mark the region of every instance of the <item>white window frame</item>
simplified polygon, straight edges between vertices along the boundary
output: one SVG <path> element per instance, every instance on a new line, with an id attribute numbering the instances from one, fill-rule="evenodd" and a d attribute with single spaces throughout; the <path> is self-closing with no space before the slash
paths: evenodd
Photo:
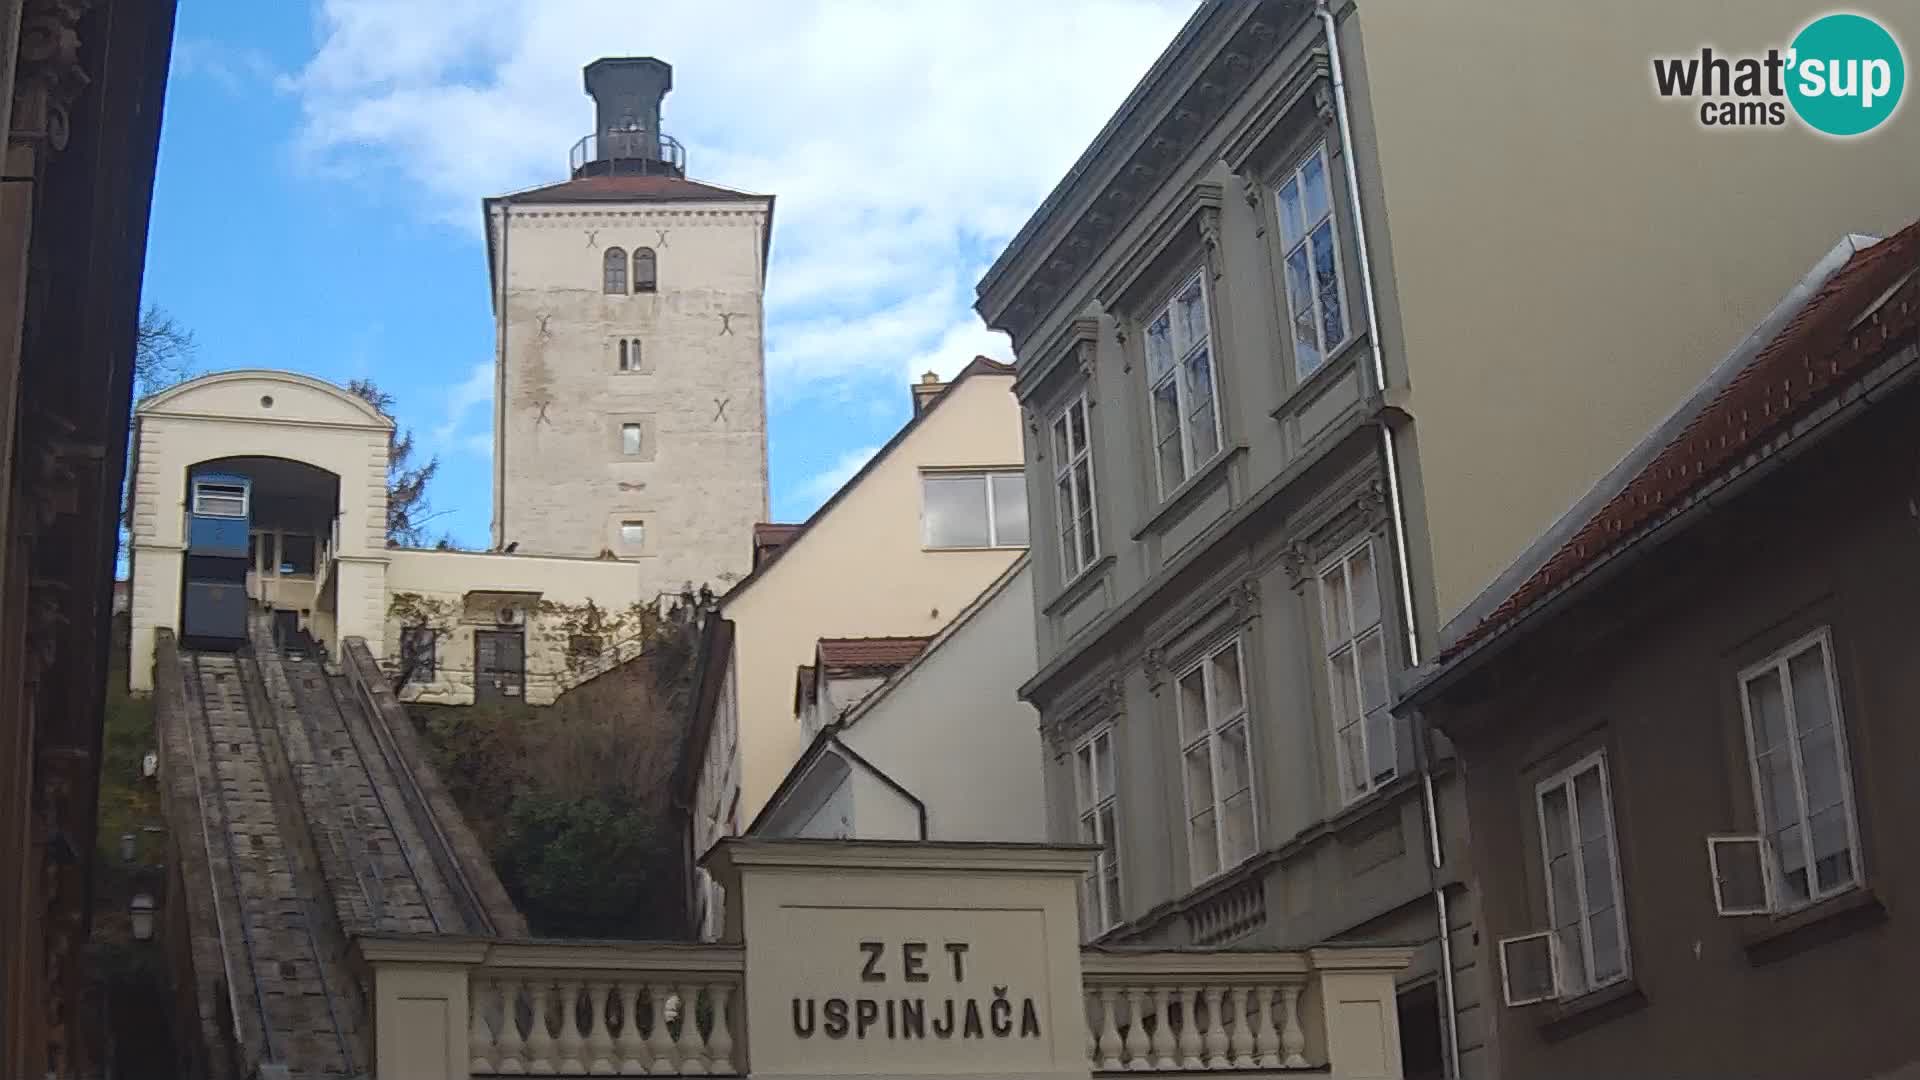
<path id="1" fill-rule="evenodd" d="M 1143 367 L 1148 389 L 1148 408 L 1152 438 L 1149 456 L 1160 495 L 1163 499 L 1224 451 L 1224 436 L 1219 389 L 1219 356 L 1212 339 L 1213 300 L 1203 265 L 1185 277 L 1145 322 L 1142 337 Z M 1204 348 L 1207 354 L 1208 390 L 1212 420 L 1213 451 L 1202 458 L 1197 455 L 1192 424 L 1192 391 L 1184 374 L 1189 360 Z M 1160 468 L 1159 450 L 1164 434 L 1159 429 L 1159 417 L 1154 405 L 1155 392 L 1172 379 L 1180 430 L 1177 436 L 1182 465 L 1180 481 L 1169 483 Z M 1198 342 L 1175 342 L 1173 329 L 1180 325 L 1174 309 L 1181 295 L 1198 283 L 1207 333 Z M 1152 366 L 1151 328 L 1163 315 L 1168 321 L 1172 352 L 1167 371 L 1156 375 Z"/>
<path id="2" fill-rule="evenodd" d="M 1050 451 L 1057 459 L 1054 469 L 1057 533 L 1062 539 L 1062 580 L 1067 583 L 1076 579 L 1100 558 L 1100 549 L 1097 493 L 1090 448 L 1092 431 L 1090 409 L 1086 393 L 1082 391 L 1055 415 L 1049 429 L 1052 440 Z M 1074 472 L 1084 464 L 1086 474 L 1086 503 L 1082 505 L 1080 491 L 1074 481 Z M 1083 440 L 1076 444 L 1073 438 L 1073 416 L 1078 412 Z M 1083 516 L 1087 518 L 1091 535 L 1084 544 L 1079 525 Z M 1028 527 L 1031 535 L 1031 511 Z"/>
<path id="3" fill-rule="evenodd" d="M 1830 629 L 1824 626 L 1801 637 L 1739 673 L 1737 688 L 1741 704 L 1746 750 L 1754 796 L 1754 813 L 1768 858 L 1772 908 L 1777 914 L 1799 910 L 1863 886 L 1866 878 L 1864 853 L 1860 838 L 1852 777 L 1852 769 Z M 1808 810 L 1806 773 L 1801 748 L 1789 663 L 1803 653 L 1815 648 L 1821 650 L 1838 767 L 1841 798 L 1847 830 L 1851 867 L 1850 879 L 1822 893 L 1811 840 L 1811 815 Z M 1793 770 L 1794 788 L 1809 895 L 1804 901 L 1793 898 L 1785 885 L 1785 861 L 1774 847 L 1778 832 L 1767 818 L 1748 683 L 1767 673 L 1776 673 L 1781 685 L 1787 745 Z"/>
<path id="4" fill-rule="evenodd" d="M 1507 1006 L 1516 1007 L 1560 999 L 1561 967 L 1557 937 L 1551 930 L 1533 932 L 1501 938 L 1496 944 L 1499 957 L 1503 999 Z M 1509 947 L 1534 941 L 1544 941 L 1547 947 L 1550 989 L 1546 995 L 1520 996 L 1514 994 Z"/>
<path id="5" fill-rule="evenodd" d="M 922 502 L 921 507 L 923 543 L 926 550 L 960 550 L 1017 549 L 1029 547 L 1031 542 L 1032 522 L 1031 507 L 1028 513 L 1029 541 L 1020 543 L 1001 542 L 993 498 L 993 479 L 997 477 L 1012 477 L 1018 480 L 1021 487 L 1022 500 L 1026 499 L 1024 471 L 1017 469 L 969 469 L 965 470 L 928 470 L 921 473 Z M 953 481 L 951 480 L 979 480 L 984 490 L 986 505 L 988 543 L 983 547 L 975 545 L 953 545 L 936 543 L 931 533 L 932 521 L 926 510 L 926 487 L 929 480 Z"/>
<path id="6" fill-rule="evenodd" d="M 1254 763 L 1251 709 L 1246 672 L 1246 652 L 1237 634 L 1205 650 L 1197 659 L 1179 669 L 1172 682 L 1172 692 L 1175 703 L 1175 726 L 1179 747 L 1179 768 L 1185 800 L 1189 874 L 1192 884 L 1199 885 L 1231 871 L 1260 851 L 1260 805 Z M 1243 725 L 1250 824 L 1247 851 L 1230 859 L 1226 846 L 1226 803 L 1234 793 L 1223 790 L 1220 746 L 1222 733 L 1236 724 Z M 1216 716 L 1213 711 L 1218 700 L 1213 660 L 1228 651 L 1238 651 L 1239 707 L 1232 715 Z M 1203 877 L 1198 873 L 1192 858 L 1195 819 L 1206 809 L 1212 809 L 1216 844 L 1214 872 Z M 1191 739 L 1186 736 L 1185 703 L 1179 684 L 1196 669 L 1203 671 L 1203 707 L 1207 713 L 1201 733 Z M 1210 808 L 1196 808 L 1187 775 L 1186 757 L 1195 749 L 1206 744 L 1213 799 Z"/>
<path id="7" fill-rule="evenodd" d="M 197 516 L 233 519 L 245 519 L 249 517 L 250 503 L 250 486 L 242 482 L 215 480 L 195 480 L 193 490 L 193 513 Z M 217 489 L 216 499 L 229 500 L 237 496 L 239 504 L 238 513 L 207 510 L 203 504 L 203 497 L 208 489 Z"/>
<path id="8" fill-rule="evenodd" d="M 1557 950 L 1559 922 L 1552 879 L 1550 845 L 1544 808 L 1548 792 L 1564 788 L 1568 810 L 1569 837 L 1579 908 L 1577 915 L 1586 985 L 1568 987 L 1565 966 L 1555 962 L 1555 983 L 1561 997 L 1576 997 L 1629 979 L 1633 968 L 1625 918 L 1626 899 L 1622 886 L 1610 777 L 1604 749 L 1593 752 L 1535 785 L 1534 810 L 1540 838 L 1540 870 L 1547 897 L 1548 931 Z M 1620 972 L 1601 980 L 1595 977 L 1592 919 L 1588 913 L 1588 881 L 1585 863 L 1580 853 L 1581 829 L 1574 780 L 1591 769 L 1598 772 L 1614 903 L 1612 911 L 1620 953 Z"/>
<path id="9" fill-rule="evenodd" d="M 1322 368 L 1335 353 L 1355 335 L 1351 308 L 1345 289 L 1343 245 L 1335 205 L 1337 201 L 1328 145 L 1323 141 L 1301 157 L 1291 170 L 1273 185 L 1273 197 L 1282 247 L 1279 279 L 1284 307 L 1288 315 L 1286 338 L 1290 352 L 1295 355 L 1295 380 L 1304 380 Z M 1342 336 L 1336 341 L 1325 340 L 1325 313 L 1322 309 L 1320 290 L 1311 289 L 1313 307 L 1312 320 L 1318 357 L 1310 364 L 1303 364 L 1294 330 L 1298 316 L 1287 280 L 1286 261 L 1297 250 L 1306 249 L 1310 283 L 1314 276 L 1311 243 L 1312 234 L 1324 223 L 1329 225 L 1334 257 L 1334 286 L 1340 307 Z M 1326 214 L 1309 222 L 1305 220 L 1305 172 L 1307 164 L 1319 159 L 1327 193 Z M 1290 181 L 1302 194 L 1302 229 L 1298 236 L 1289 240 L 1287 211 L 1281 193 Z"/>
<path id="10" fill-rule="evenodd" d="M 1778 901 L 1771 848 L 1765 837 L 1755 834 L 1711 835 L 1706 837 L 1710 875 L 1717 915 L 1727 917 L 1769 914 L 1777 910 Z M 1721 849 L 1732 847 L 1752 847 L 1759 863 L 1762 886 L 1762 898 L 1758 907 L 1741 907 L 1730 904 L 1725 897 L 1723 886 L 1725 879 L 1721 869 Z"/>
<path id="11" fill-rule="evenodd" d="M 1358 727 L 1363 781 L 1357 788 L 1351 786 L 1352 767 L 1342 735 L 1342 716 L 1333 715 L 1337 778 L 1343 806 L 1365 798 L 1399 776 L 1397 729 L 1390 713 L 1392 662 L 1389 652 L 1392 643 L 1386 635 L 1387 598 L 1380 554 L 1370 533 L 1340 549 L 1340 553 L 1324 561 L 1317 574 L 1323 643 L 1323 658 L 1331 704 L 1337 711 L 1340 692 L 1337 661 L 1343 653 L 1352 653 L 1352 698 L 1359 712 L 1350 722 Z M 1393 744 L 1393 768 L 1390 774 L 1377 777 L 1366 767 L 1372 756 L 1368 726 L 1371 715 L 1365 707 L 1365 674 L 1362 668 L 1360 647 L 1365 639 L 1378 635 L 1388 692 L 1385 699 L 1373 712 L 1387 714 L 1389 739 Z M 1371 565 L 1376 593 L 1376 619 L 1364 627 L 1356 626 L 1351 566 L 1355 556 L 1364 550 Z M 1340 574 L 1348 637 L 1335 641 L 1333 621 L 1327 603 L 1327 582 L 1332 574 Z"/>
<path id="12" fill-rule="evenodd" d="M 1095 937 L 1121 922 L 1122 897 L 1115 895 L 1110 909 L 1105 885 L 1108 878 L 1115 879 L 1116 893 L 1124 888 L 1121 872 L 1117 790 L 1102 790 L 1098 758 L 1104 753 L 1115 788 L 1118 782 L 1118 764 L 1114 756 L 1113 726 L 1103 723 L 1075 743 L 1071 757 L 1076 817 L 1082 841 L 1100 845 L 1091 871 L 1083 881 L 1083 912 L 1085 937 Z M 1116 854 L 1111 860 L 1108 856 L 1109 839 L 1105 834 L 1102 815 L 1108 813 L 1113 817 L 1115 835 L 1110 846 Z M 1090 756 L 1090 764 L 1083 770 L 1081 759 L 1083 753 Z"/>

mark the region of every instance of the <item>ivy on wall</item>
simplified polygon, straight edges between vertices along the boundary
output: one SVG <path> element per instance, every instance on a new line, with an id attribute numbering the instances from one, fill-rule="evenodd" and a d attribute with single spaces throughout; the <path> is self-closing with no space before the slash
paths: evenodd
<path id="1" fill-rule="evenodd" d="M 669 793 L 689 696 L 695 631 L 691 618 L 663 618 L 643 605 L 616 612 L 590 605 L 542 604 L 535 622 L 544 641 L 560 644 L 569 670 L 601 663 L 607 669 L 542 707 L 515 700 L 460 706 L 408 705 L 450 793 L 488 851 L 506 888 L 538 936 L 672 938 L 684 932 L 678 907 L 679 852 L 670 823 Z M 397 593 L 389 609 L 423 620 L 407 625 L 458 625 L 458 605 L 449 617 L 441 601 Z M 605 658 L 616 653 L 626 658 L 615 664 Z"/>

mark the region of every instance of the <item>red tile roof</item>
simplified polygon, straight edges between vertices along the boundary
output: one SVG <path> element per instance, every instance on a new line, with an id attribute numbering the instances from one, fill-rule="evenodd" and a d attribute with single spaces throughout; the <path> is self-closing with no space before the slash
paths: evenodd
<path id="1" fill-rule="evenodd" d="M 1538 602 L 1637 537 L 1637 533 L 1842 388 L 1890 345 L 1920 324 L 1920 228 L 1920 221 L 1852 256 L 1720 392 L 1707 403 L 1665 447 L 1505 600 L 1435 658 L 1443 663 L 1512 622 Z M 1854 321 L 1884 296 L 1885 302 L 1855 327 Z"/>
<path id="2" fill-rule="evenodd" d="M 504 196 L 504 201 L 516 203 L 561 203 L 615 201 L 672 201 L 759 200 L 767 197 L 698 182 L 671 175 L 604 175 L 584 177 Z"/>
<path id="3" fill-rule="evenodd" d="M 860 674 L 884 674 L 905 666 L 921 654 L 932 639 L 928 637 L 896 637 L 821 638 L 818 643 L 818 664 L 828 676 L 844 676 Z"/>

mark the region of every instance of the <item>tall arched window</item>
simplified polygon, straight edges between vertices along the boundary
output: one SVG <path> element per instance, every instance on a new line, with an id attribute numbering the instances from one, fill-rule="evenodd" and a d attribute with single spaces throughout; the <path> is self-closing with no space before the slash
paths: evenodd
<path id="1" fill-rule="evenodd" d="M 655 253 L 651 248 L 644 247 L 635 250 L 633 257 L 634 293 L 651 293 L 657 290 L 657 263 Z"/>
<path id="2" fill-rule="evenodd" d="M 623 295 L 627 292 L 627 276 L 626 253 L 622 248 L 611 247 L 606 250 L 603 261 L 603 293 Z"/>

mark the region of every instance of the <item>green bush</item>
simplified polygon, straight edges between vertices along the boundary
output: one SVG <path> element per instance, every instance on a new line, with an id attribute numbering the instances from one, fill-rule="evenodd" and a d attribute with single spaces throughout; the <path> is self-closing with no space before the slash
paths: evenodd
<path id="1" fill-rule="evenodd" d="M 513 802 L 495 859 L 504 880 L 536 935 L 559 937 L 633 937 L 659 920 L 658 903 L 671 884 L 659 880 L 659 867 L 665 865 L 660 834 L 643 813 L 629 801 L 541 792 L 524 794 Z"/>

